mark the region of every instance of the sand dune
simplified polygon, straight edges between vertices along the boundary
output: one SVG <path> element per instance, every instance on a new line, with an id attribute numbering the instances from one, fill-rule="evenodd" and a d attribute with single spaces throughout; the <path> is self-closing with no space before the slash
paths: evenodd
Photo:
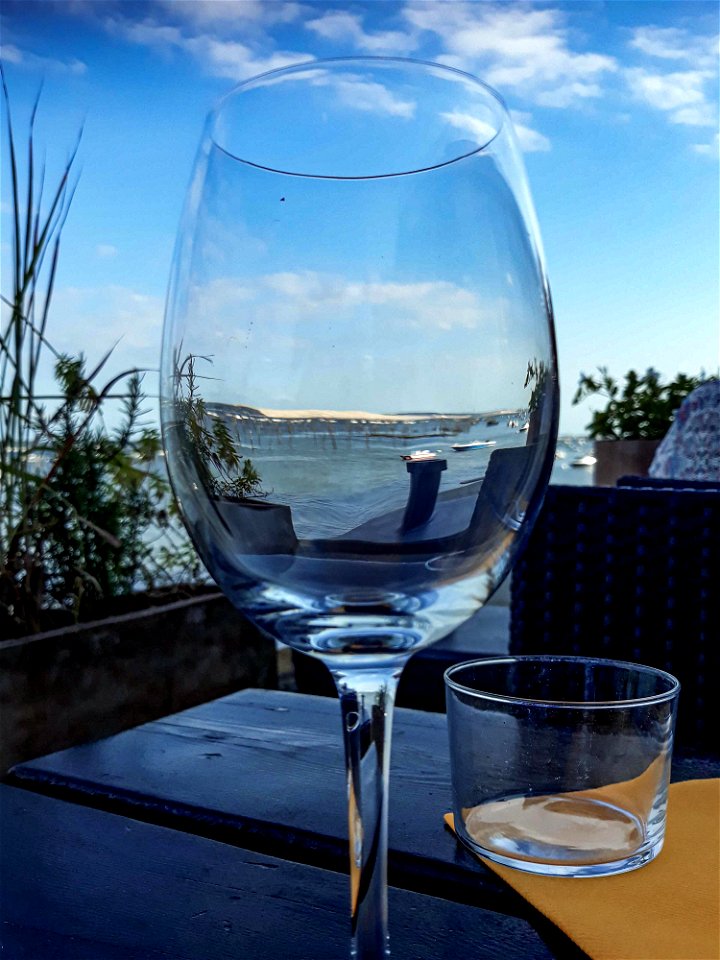
<path id="1" fill-rule="evenodd" d="M 292 410 L 257 408 L 261 414 L 272 419 L 314 419 L 352 421 L 353 420 L 380 423 L 389 422 L 406 423 L 432 419 L 441 420 L 457 420 L 466 417 L 472 419 L 471 415 L 414 414 L 386 414 L 363 411 L 347 411 L 304 409 Z"/>

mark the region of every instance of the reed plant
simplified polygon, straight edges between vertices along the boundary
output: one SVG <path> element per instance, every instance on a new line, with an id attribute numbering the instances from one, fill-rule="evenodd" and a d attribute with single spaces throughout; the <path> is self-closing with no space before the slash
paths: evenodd
<path id="1" fill-rule="evenodd" d="M 56 351 L 47 333 L 59 258 L 61 237 L 77 184 L 75 167 L 81 131 L 56 183 L 48 187 L 44 165 L 37 162 L 35 128 L 40 92 L 30 114 L 26 143 L 21 153 L 15 136 L 5 75 L 1 67 L 8 167 L 11 193 L 9 293 L 1 293 L 3 314 L 0 323 L 0 639 L 44 628 L 47 610 L 61 610 L 74 619 L 106 598 L 167 581 L 168 558 L 174 556 L 174 576 L 184 579 L 198 575 L 196 556 L 173 518 L 167 479 L 155 466 L 161 449 L 158 431 L 144 423 L 142 373 L 134 369 L 101 379 L 112 350 L 91 367 L 83 355 L 71 356 Z M 122 402 L 119 426 L 108 430 L 104 416 L 107 403 Z M 54 375 L 55 395 L 43 397 L 40 388 L 50 366 Z M 164 540 L 161 552 L 153 541 Z"/>

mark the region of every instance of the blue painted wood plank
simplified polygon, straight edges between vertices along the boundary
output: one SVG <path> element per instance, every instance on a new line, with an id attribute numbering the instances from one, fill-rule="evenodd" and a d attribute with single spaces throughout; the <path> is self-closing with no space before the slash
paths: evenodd
<path id="1" fill-rule="evenodd" d="M 2 919 L 0 942 L 3 956 L 17 960 L 307 960 L 340 960 L 349 954 L 348 877 L 313 867 L 284 861 L 167 828 L 163 828 L 3 785 L 0 789 L 0 864 Z M 550 960 L 552 955 L 525 921 L 444 900 L 394 889 L 390 893 L 392 951 L 395 960 L 474 958 L 478 960 Z"/>
<path id="2" fill-rule="evenodd" d="M 327 699 L 273 691 L 247 690 L 109 738 L 23 764 L 13 771 L 11 781 L 24 787 L 261 852 L 338 872 L 347 871 L 347 829 L 341 735 L 338 704 Z M 449 764 L 445 716 L 400 709 L 396 715 L 391 782 L 389 871 L 391 882 L 397 887 L 483 907 L 530 919 L 556 947 L 554 936 L 536 913 L 516 894 L 455 841 L 442 824 L 442 814 L 450 808 Z M 674 779 L 720 775 L 719 761 L 676 758 Z"/>

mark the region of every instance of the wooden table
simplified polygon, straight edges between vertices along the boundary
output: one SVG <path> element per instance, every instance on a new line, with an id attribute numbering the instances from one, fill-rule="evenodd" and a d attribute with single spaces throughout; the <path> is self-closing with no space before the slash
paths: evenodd
<path id="1" fill-rule="evenodd" d="M 91 960 L 174 958 L 252 960 L 345 960 L 349 937 L 346 821 L 342 747 L 337 703 L 324 698 L 273 691 L 248 690 L 102 740 L 16 766 L 0 789 L 2 812 L 3 949 L 5 958 Z M 578 949 L 461 846 L 443 826 L 442 814 L 451 807 L 445 717 L 401 708 L 396 714 L 391 781 L 389 873 L 392 957 L 429 960 L 454 957 L 541 960 L 584 957 Z M 676 758 L 673 779 L 718 776 L 718 759 Z"/>

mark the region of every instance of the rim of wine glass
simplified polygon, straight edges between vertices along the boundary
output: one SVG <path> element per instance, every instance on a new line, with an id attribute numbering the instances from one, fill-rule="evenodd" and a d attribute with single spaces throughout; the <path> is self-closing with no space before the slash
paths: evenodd
<path id="1" fill-rule="evenodd" d="M 218 150 L 234 160 L 252 167 L 281 175 L 323 180 L 372 180 L 407 176 L 439 169 L 484 152 L 499 136 L 504 129 L 509 115 L 507 106 L 501 95 L 492 87 L 469 72 L 435 62 L 412 58 L 384 56 L 348 56 L 313 59 L 303 61 L 261 73 L 238 83 L 222 97 L 208 115 L 206 128 L 208 137 Z M 325 66 L 350 63 L 366 64 L 379 63 L 409 65 L 430 68 L 468 80 L 493 98 L 499 108 L 500 122 L 490 138 L 474 149 L 440 162 L 405 170 L 377 174 L 341 175 L 310 173 L 281 169 L 250 160 L 235 153 L 220 144 L 214 134 L 215 123 L 226 104 L 245 88 L 271 77 Z"/>
<path id="2" fill-rule="evenodd" d="M 557 655 L 537 655 L 527 654 L 484 658 L 455 664 L 445 671 L 444 678 L 446 686 L 454 691 L 476 699 L 496 702 L 563 709 L 601 710 L 640 707 L 672 700 L 677 697 L 681 686 L 676 677 L 664 670 L 629 661 L 611 659 Z M 481 680 L 474 688 L 452 678 L 454 674 L 470 668 L 479 667 L 517 664 L 522 662 L 553 663 L 609 666 L 661 678 L 668 682 L 668 689 L 640 697 L 631 697 L 613 700 L 580 700 L 576 701 L 528 696 L 513 695 L 494 690 L 481 688 Z"/>

